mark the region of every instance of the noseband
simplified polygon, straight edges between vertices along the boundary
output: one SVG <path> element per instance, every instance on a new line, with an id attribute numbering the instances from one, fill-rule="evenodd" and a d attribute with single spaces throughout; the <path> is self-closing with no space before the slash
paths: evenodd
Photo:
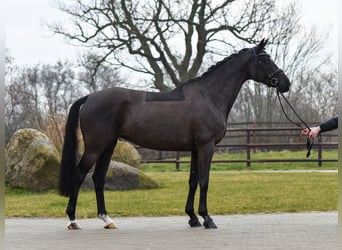
<path id="1" fill-rule="evenodd" d="M 253 52 L 255 64 L 258 64 L 267 76 L 267 80 L 266 83 L 269 87 L 273 87 L 277 88 L 279 87 L 278 83 L 278 79 L 276 77 L 278 74 L 283 72 L 283 70 L 278 68 L 273 72 L 271 74 L 262 62 L 261 64 L 261 59 L 260 61 L 259 56 L 264 56 L 271 57 L 266 53 L 262 53 L 258 54 L 256 53 L 254 47 L 252 50 Z"/>

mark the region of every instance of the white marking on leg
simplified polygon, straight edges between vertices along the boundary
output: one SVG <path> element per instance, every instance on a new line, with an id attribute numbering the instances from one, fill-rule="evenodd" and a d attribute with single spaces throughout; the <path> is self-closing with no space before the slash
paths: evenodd
<path id="1" fill-rule="evenodd" d="M 71 221 L 67 224 L 67 228 L 72 230 L 73 229 L 82 229 L 82 228 L 78 223 L 76 219 L 74 220 L 69 220 Z"/>
<path id="2" fill-rule="evenodd" d="M 105 223 L 105 226 L 103 227 L 108 228 L 117 228 L 117 226 L 114 222 L 108 215 L 104 214 L 100 214 L 99 216 L 98 214 L 98 218 L 102 219 Z"/>

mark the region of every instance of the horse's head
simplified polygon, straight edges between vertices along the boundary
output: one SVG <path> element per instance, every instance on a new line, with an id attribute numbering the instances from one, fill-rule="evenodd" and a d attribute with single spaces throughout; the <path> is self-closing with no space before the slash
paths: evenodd
<path id="1" fill-rule="evenodd" d="M 252 58 L 249 64 L 249 73 L 250 79 L 263 83 L 270 87 L 278 88 L 281 92 L 287 92 L 290 86 L 290 82 L 288 78 L 284 72 L 275 64 L 270 55 L 265 52 L 265 46 L 268 41 L 263 39 L 256 47 L 251 48 Z"/>

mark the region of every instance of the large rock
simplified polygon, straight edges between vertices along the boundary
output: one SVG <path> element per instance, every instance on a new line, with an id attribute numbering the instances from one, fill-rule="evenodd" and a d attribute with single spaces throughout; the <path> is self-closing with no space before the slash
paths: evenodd
<path id="1" fill-rule="evenodd" d="M 130 166 L 137 168 L 139 168 L 141 160 L 141 158 L 138 152 L 133 145 L 127 142 L 122 141 L 118 141 L 111 159 L 118 162 L 122 162 Z"/>
<path id="2" fill-rule="evenodd" d="M 6 168 L 5 172 L 6 184 L 11 187 L 24 188 L 33 191 L 43 191 L 56 188 L 59 171 L 60 156 L 57 149 L 50 141 L 46 135 L 34 129 L 21 129 L 14 134 L 7 145 L 5 154 L 6 162 Z"/>
<path id="3" fill-rule="evenodd" d="M 144 189 L 148 189 L 157 188 L 158 184 L 151 178 L 147 176 L 141 171 L 124 163 L 119 162 L 111 161 L 107 173 L 105 186 L 105 190 L 129 190 Z M 87 176 L 83 184 L 82 183 L 82 188 L 89 189 L 93 189 L 94 185 L 92 179 L 92 172 L 87 175 Z"/>

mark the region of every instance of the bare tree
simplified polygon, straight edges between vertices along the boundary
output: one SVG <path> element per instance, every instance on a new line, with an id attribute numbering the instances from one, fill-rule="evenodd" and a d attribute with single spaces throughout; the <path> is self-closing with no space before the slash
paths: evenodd
<path id="1" fill-rule="evenodd" d="M 54 65 L 46 64 L 20 68 L 14 65 L 13 60 L 6 60 L 6 87 L 5 103 L 6 101 L 5 114 L 6 140 L 18 129 L 27 127 L 41 130 L 45 125 L 48 113 L 66 113 L 69 106 L 76 98 L 78 91 L 77 83 L 74 80 L 74 75 L 71 64 L 67 62 L 58 62 Z"/>
<path id="2" fill-rule="evenodd" d="M 258 0 L 246 1 L 224 0 L 220 1 L 206 0 L 179 1 L 161 0 L 147 0 L 143 1 L 125 0 L 118 1 L 110 0 L 88 1 L 74 0 L 67 3 L 58 2 L 58 8 L 69 15 L 73 27 L 69 29 L 60 24 L 51 24 L 50 27 L 55 33 L 60 34 L 72 41 L 93 48 L 97 48 L 100 56 L 98 63 L 106 61 L 152 77 L 155 88 L 164 91 L 179 85 L 187 79 L 195 77 L 201 69 L 204 60 L 216 55 L 227 56 L 238 42 L 257 43 L 266 27 L 270 28 L 269 23 L 275 22 L 279 17 L 274 15 L 275 7 L 275 0 Z M 284 9 L 282 17 L 293 23 L 292 16 L 288 9 Z M 281 40 L 281 36 L 286 30 L 277 31 L 279 27 L 273 32 L 279 35 L 272 40 Z"/>
<path id="3" fill-rule="evenodd" d="M 78 75 L 79 82 L 90 92 L 94 92 L 99 90 L 117 86 L 125 85 L 124 80 L 120 76 L 117 70 L 109 65 L 103 62 L 99 64 L 102 58 L 99 56 L 91 52 L 90 52 L 80 57 L 79 62 L 80 67 Z"/>
<path id="4" fill-rule="evenodd" d="M 5 89 L 6 89 L 5 102 L 6 103 L 5 114 L 6 142 L 10 136 L 17 130 L 24 127 L 29 127 L 40 128 L 42 124 L 41 110 L 39 105 L 38 80 L 38 71 L 37 67 L 26 69 L 19 69 L 13 66 L 9 66 L 7 62 L 7 69 L 11 70 L 6 72 Z"/>
<path id="5" fill-rule="evenodd" d="M 41 89 L 43 95 L 45 100 L 39 100 L 47 103 L 47 112 L 55 114 L 60 113 L 66 113 L 70 104 L 76 99 L 78 90 L 78 85 L 75 80 L 75 75 L 74 71 L 73 66 L 70 62 L 66 61 L 59 61 L 52 65 L 50 64 L 44 64 L 39 67 L 39 82 Z"/>
<path id="6" fill-rule="evenodd" d="M 329 119 L 337 114 L 337 106 L 338 96 L 337 92 L 338 88 L 337 74 L 337 70 L 330 64 L 330 68 L 324 67 L 318 67 L 314 68 L 303 73 L 298 81 L 298 85 L 292 90 L 290 97 L 291 103 L 295 104 L 297 109 L 306 120 L 310 122 L 318 122 Z"/>

